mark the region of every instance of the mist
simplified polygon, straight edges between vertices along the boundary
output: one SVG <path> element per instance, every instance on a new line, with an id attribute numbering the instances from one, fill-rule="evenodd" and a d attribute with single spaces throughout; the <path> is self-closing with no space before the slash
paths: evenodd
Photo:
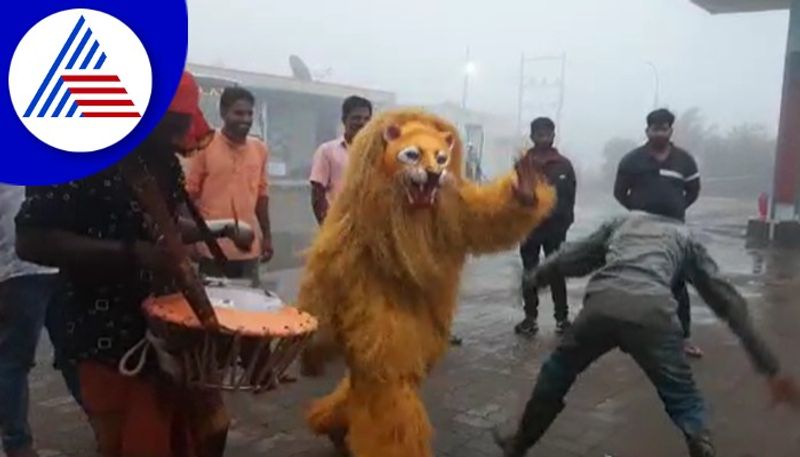
<path id="1" fill-rule="evenodd" d="M 299 54 L 320 80 L 395 92 L 399 104 L 462 103 L 467 47 L 475 70 L 469 79 L 467 108 L 503 117 L 512 133 L 516 131 L 521 56 L 566 55 L 563 110 L 559 127 L 559 147 L 583 170 L 593 170 L 604 163 L 603 148 L 611 138 L 644 140 L 644 117 L 657 103 L 680 114 L 697 107 L 707 125 L 722 132 L 744 124 L 759 126 L 769 138 L 776 135 L 788 19 L 788 11 L 713 16 L 686 0 L 495 0 L 408 0 L 401 2 L 366 0 L 296 0 L 291 2 L 271 0 L 189 0 L 190 62 L 290 76 L 288 55 Z M 553 115 L 557 97 L 547 89 L 526 91 L 522 127 L 538 114 Z M 559 76 L 560 67 L 543 64 L 528 67 L 528 76 L 550 80 Z M 508 160 L 494 160 L 487 150 L 487 168 L 505 167 Z"/>

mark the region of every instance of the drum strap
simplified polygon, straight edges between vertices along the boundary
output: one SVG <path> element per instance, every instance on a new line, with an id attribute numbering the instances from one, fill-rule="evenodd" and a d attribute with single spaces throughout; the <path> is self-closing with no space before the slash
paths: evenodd
<path id="1" fill-rule="evenodd" d="M 175 357 L 168 352 L 166 342 L 164 339 L 158 337 L 148 330 L 145 336 L 137 344 L 130 348 L 120 360 L 118 367 L 118 371 L 125 376 L 137 376 L 145 366 L 150 351 L 155 352 L 161 370 L 176 380 L 181 379 L 182 374 L 182 370 L 179 363 Z M 138 355 L 138 359 L 133 367 L 129 369 L 129 362 Z"/>
<path id="2" fill-rule="evenodd" d="M 135 196 L 143 211 L 151 217 L 153 223 L 147 225 L 154 241 L 158 239 L 171 258 L 170 267 L 170 272 L 190 306 L 204 327 L 215 328 L 218 324 L 212 305 L 207 296 L 199 275 L 195 270 L 184 247 L 179 229 L 164 199 L 158 183 L 139 154 L 133 153 L 120 162 L 121 171 L 126 182 L 134 192 Z"/>

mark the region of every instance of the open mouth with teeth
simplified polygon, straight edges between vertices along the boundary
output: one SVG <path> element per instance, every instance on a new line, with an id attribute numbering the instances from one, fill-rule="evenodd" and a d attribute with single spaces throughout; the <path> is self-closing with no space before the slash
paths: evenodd
<path id="1" fill-rule="evenodd" d="M 406 193 L 409 205 L 415 208 L 426 208 L 435 205 L 437 195 L 441 184 L 441 174 L 430 172 L 424 174 L 414 175 L 408 181 L 406 187 Z"/>

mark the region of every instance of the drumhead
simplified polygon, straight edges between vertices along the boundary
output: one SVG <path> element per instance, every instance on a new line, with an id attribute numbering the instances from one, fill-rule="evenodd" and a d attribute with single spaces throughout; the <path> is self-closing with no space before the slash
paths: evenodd
<path id="1" fill-rule="evenodd" d="M 207 286 L 206 291 L 212 304 L 221 329 L 250 336 L 278 336 L 282 337 L 306 334 L 315 331 L 318 323 L 314 317 L 293 307 L 287 306 L 276 296 L 270 295 L 259 289 L 237 286 L 220 287 L 216 286 Z M 148 318 L 190 328 L 203 328 L 185 298 L 180 293 L 166 296 L 150 298 L 142 305 Z"/>
<path id="2" fill-rule="evenodd" d="M 244 311 L 249 311 L 272 312 L 279 310 L 285 306 L 277 296 L 268 296 L 266 293 L 259 289 L 240 287 L 215 287 L 211 286 L 206 288 L 207 294 L 212 304 L 215 308 L 234 309 Z"/>

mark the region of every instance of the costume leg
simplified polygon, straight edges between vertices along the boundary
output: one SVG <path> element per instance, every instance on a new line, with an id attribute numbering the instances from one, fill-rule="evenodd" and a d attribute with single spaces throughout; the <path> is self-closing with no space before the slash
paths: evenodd
<path id="1" fill-rule="evenodd" d="M 347 406 L 349 398 L 351 394 L 350 377 L 346 375 L 333 392 L 328 395 L 313 402 L 307 413 L 306 418 L 308 425 L 314 433 L 322 435 L 330 435 L 338 433 L 342 433 L 346 434 L 348 427 Z"/>
<path id="2" fill-rule="evenodd" d="M 613 323 L 608 318 L 591 313 L 582 312 L 576 320 L 571 332 L 567 334 L 549 358 L 543 365 L 532 394 L 528 402 L 515 435 L 508 437 L 497 437 L 498 443 L 502 448 L 506 457 L 520 457 L 539 440 L 564 407 L 563 400 L 579 374 L 598 358 L 616 346 Z"/>
<path id="3" fill-rule="evenodd" d="M 620 332 L 621 346 L 624 351 L 630 354 L 655 386 L 667 412 L 673 421 L 683 432 L 689 446 L 692 457 L 699 456 L 714 456 L 707 429 L 706 415 L 703 400 L 694 382 L 691 370 L 683 351 L 683 341 L 681 332 L 677 329 L 671 330 L 660 330 L 629 324 L 628 328 Z"/>
<path id="4" fill-rule="evenodd" d="M 353 377 L 351 395 L 348 409 L 350 424 L 348 443 L 354 457 L 432 457 L 431 443 L 432 429 L 425 410 L 418 393 L 418 385 L 407 380 L 378 381 L 370 378 Z"/>

